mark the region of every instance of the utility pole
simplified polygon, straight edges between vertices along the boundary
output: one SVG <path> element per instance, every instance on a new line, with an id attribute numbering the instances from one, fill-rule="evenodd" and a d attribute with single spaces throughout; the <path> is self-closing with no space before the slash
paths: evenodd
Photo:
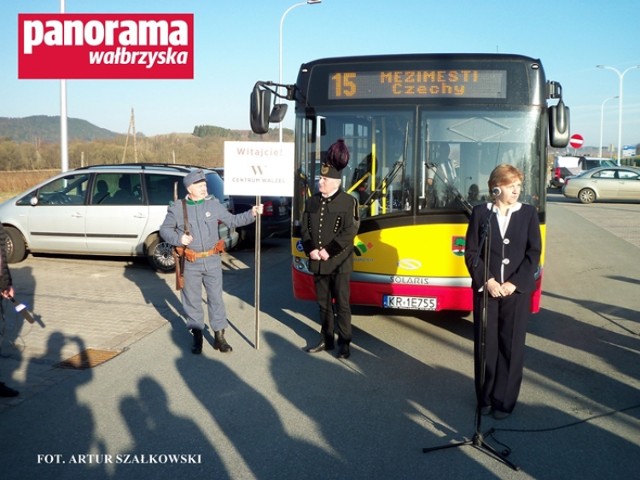
<path id="1" fill-rule="evenodd" d="M 138 162 L 137 149 L 136 137 L 135 122 L 135 117 L 134 110 L 132 107 L 131 111 L 130 120 L 127 135 L 125 142 L 124 150 L 122 159 L 121 163 L 125 163 L 126 152 L 128 144 L 129 137 L 131 134 L 133 138 L 134 158 L 134 162 L 136 163 Z"/>

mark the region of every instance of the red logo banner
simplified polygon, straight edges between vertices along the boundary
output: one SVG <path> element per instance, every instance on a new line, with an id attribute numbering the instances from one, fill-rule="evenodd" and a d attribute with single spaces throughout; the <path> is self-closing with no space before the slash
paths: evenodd
<path id="1" fill-rule="evenodd" d="M 18 14 L 18 79 L 194 79 L 193 14 L 66 14 Z"/>

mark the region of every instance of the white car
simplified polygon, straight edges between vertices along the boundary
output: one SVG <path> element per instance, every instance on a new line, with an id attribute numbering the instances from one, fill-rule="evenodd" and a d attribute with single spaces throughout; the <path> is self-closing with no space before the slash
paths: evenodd
<path id="1" fill-rule="evenodd" d="M 80 168 L 59 174 L 19 195 L 0 204 L 0 219 L 8 235 L 7 253 L 10 264 L 22 261 L 28 252 L 37 253 L 126 256 L 146 256 L 153 268 L 159 271 L 170 271 L 176 268 L 171 245 L 163 241 L 159 234 L 159 228 L 166 215 L 168 206 L 174 198 L 184 198 L 186 194 L 182 179 L 195 167 L 183 165 L 125 164 L 121 165 L 99 165 Z M 205 169 L 208 191 L 229 209 L 229 198 L 224 196 L 222 179 L 214 170 Z M 234 230 L 219 222 L 219 236 L 224 239 L 227 250 L 237 246 L 239 234 Z"/>

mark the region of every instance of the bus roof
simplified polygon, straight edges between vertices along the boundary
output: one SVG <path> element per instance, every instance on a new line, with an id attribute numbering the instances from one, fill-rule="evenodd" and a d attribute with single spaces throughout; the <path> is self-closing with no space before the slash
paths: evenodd
<path id="1" fill-rule="evenodd" d="M 338 57 L 318 59 L 304 64 L 300 68 L 296 82 L 296 111 L 320 105 L 330 106 L 365 105 L 375 101 L 378 105 L 448 104 L 452 99 L 461 104 L 484 104 L 533 105 L 544 106 L 548 97 L 548 90 L 545 75 L 540 61 L 523 55 L 491 53 L 413 53 Z M 441 94 L 431 92 L 436 87 Z M 408 87 L 404 88 L 405 76 Z"/>
<path id="2" fill-rule="evenodd" d="M 485 53 L 409 53 L 407 54 L 394 54 L 330 57 L 319 59 L 305 63 L 301 68 L 308 68 L 320 64 L 340 64 L 363 63 L 394 62 L 438 61 L 490 61 L 513 62 L 527 62 L 540 63 L 540 59 L 536 59 L 527 56 L 515 54 Z"/>

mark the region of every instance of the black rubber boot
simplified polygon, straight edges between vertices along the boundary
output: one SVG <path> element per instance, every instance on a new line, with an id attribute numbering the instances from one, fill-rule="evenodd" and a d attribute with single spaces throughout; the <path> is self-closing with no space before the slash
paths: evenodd
<path id="1" fill-rule="evenodd" d="M 223 353 L 230 352 L 234 349 L 230 346 L 227 342 L 224 336 L 225 330 L 223 329 L 219 331 L 214 331 L 214 343 L 213 345 L 214 349 L 219 350 Z"/>
<path id="2" fill-rule="evenodd" d="M 202 330 L 198 329 L 192 329 L 191 331 L 193 335 L 193 340 L 192 353 L 195 354 L 201 354 L 202 350 L 203 340 L 203 334 Z"/>

